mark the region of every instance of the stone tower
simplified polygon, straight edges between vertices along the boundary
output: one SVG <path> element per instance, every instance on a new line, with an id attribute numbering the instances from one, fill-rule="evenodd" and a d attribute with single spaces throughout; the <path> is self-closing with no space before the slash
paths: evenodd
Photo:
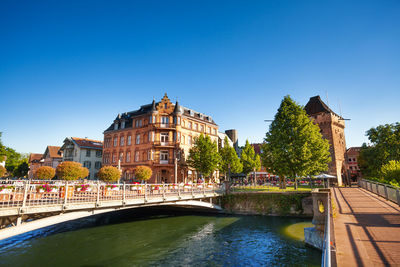
<path id="1" fill-rule="evenodd" d="M 330 175 L 335 175 L 337 178 L 338 185 L 342 185 L 342 175 L 345 175 L 346 171 L 345 165 L 346 163 L 345 159 L 346 147 L 345 137 L 344 130 L 345 126 L 344 119 L 340 116 L 335 113 L 321 100 L 320 96 L 311 97 L 305 107 L 305 110 L 309 116 L 319 126 L 322 136 L 329 141 L 330 145 L 330 152 L 332 160 L 329 164 L 329 171 L 328 171 Z"/>

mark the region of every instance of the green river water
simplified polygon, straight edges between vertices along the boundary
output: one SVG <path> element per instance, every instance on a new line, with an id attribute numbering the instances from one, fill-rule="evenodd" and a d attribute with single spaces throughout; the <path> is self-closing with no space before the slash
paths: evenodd
<path id="1" fill-rule="evenodd" d="M 118 213 L 93 219 L 81 220 L 46 228 L 5 240 L 0 242 L 0 266 L 319 266 L 321 261 L 321 252 L 305 246 L 303 241 L 298 240 L 303 228 L 302 223 L 304 219 L 284 217 L 252 216 L 224 216 L 205 214 L 196 215 L 184 212 L 146 211 L 135 210 L 130 212 Z M 287 227 L 296 224 L 296 227 Z"/>

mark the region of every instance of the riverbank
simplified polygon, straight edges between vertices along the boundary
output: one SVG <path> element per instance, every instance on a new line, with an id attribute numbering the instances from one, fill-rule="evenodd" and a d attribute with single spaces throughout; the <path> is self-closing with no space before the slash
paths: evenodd
<path id="1" fill-rule="evenodd" d="M 310 192 L 235 192 L 221 197 L 221 206 L 227 214 L 254 215 L 285 216 L 308 217 L 313 217 L 312 197 Z"/>

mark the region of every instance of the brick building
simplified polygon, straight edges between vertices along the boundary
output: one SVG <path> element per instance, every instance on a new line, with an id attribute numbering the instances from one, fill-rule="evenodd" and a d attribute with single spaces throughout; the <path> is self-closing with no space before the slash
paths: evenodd
<path id="1" fill-rule="evenodd" d="M 351 148 L 347 149 L 347 164 L 348 170 L 353 181 L 354 181 L 361 176 L 361 172 L 358 163 L 358 158 L 360 154 L 361 148 L 362 147 L 349 147 Z"/>
<path id="2" fill-rule="evenodd" d="M 345 135 L 344 133 L 345 123 L 343 118 L 335 113 L 321 100 L 320 96 L 315 96 L 310 98 L 309 102 L 305 105 L 305 110 L 309 116 L 319 126 L 322 136 L 329 141 L 330 145 L 330 152 L 332 160 L 329 164 L 329 168 L 328 173 L 337 177 L 338 185 L 342 185 L 342 177 L 346 172 L 346 163 L 345 159 L 346 149 Z"/>
<path id="3" fill-rule="evenodd" d="M 111 165 L 120 167 L 124 179 L 133 179 L 136 166 L 142 165 L 149 166 L 153 171 L 153 175 L 149 182 L 153 183 L 170 182 L 185 182 L 196 178 L 195 172 L 186 163 L 188 153 L 194 142 L 194 138 L 200 135 L 201 133 L 209 135 L 212 141 L 218 142 L 218 126 L 211 117 L 179 105 L 177 101 L 174 105 L 165 94 L 161 101 L 141 106 L 138 110 L 119 114 L 109 128 L 104 131 L 103 160 L 103 165 Z"/>
<path id="4" fill-rule="evenodd" d="M 28 178 L 30 179 L 34 179 L 35 178 L 34 176 L 37 169 L 42 166 L 44 162 L 43 158 L 43 154 L 33 153 L 32 152 L 29 156 L 28 164 L 29 164 Z"/>

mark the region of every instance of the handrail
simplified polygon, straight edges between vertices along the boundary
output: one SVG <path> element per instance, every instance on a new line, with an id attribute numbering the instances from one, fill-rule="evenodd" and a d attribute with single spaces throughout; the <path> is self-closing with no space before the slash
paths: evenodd
<path id="1" fill-rule="evenodd" d="M 397 204 L 400 206 L 400 188 L 395 186 L 378 182 L 364 179 L 360 179 L 359 182 L 359 186 L 364 189 L 367 190 L 372 193 L 385 198 L 385 199 Z M 374 184 L 374 190 L 373 188 L 372 184 L 373 186 Z M 381 190 L 378 189 L 380 188 Z"/>
<path id="2" fill-rule="evenodd" d="M 330 231 L 330 218 L 331 210 L 330 212 L 331 207 L 330 202 L 330 193 L 328 193 L 327 200 L 327 205 L 326 216 L 325 227 L 324 236 L 323 251 L 321 267 L 330 267 L 331 265 L 331 258 Z"/>

